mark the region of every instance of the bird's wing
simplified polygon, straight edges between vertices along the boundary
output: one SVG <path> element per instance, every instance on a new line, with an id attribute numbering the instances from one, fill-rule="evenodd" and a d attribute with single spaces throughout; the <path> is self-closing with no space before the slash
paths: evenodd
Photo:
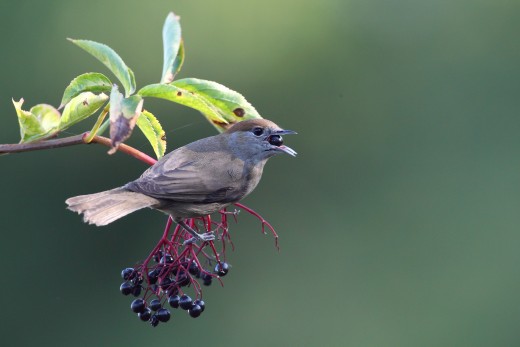
<path id="1" fill-rule="evenodd" d="M 126 185 L 125 188 L 137 192 L 156 198 L 180 202 L 206 203 L 217 202 L 226 202 L 233 187 L 229 186 L 223 186 L 221 181 L 217 180 L 222 175 L 214 169 L 218 166 L 211 163 L 216 159 L 214 153 L 202 156 L 184 155 L 183 151 L 176 151 L 169 160 L 162 160 L 148 170 L 138 179 Z M 182 160 L 182 158 L 190 158 L 187 160 Z"/>

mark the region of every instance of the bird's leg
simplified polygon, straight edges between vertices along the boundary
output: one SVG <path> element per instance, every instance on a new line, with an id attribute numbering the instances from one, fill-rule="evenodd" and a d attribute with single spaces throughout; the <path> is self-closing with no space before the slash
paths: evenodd
<path id="1" fill-rule="evenodd" d="M 175 218 L 175 222 L 182 227 L 194 237 L 190 239 L 185 241 L 184 244 L 192 243 L 193 242 L 198 240 L 203 242 L 207 241 L 211 241 L 215 239 L 215 235 L 211 232 L 209 232 L 202 234 L 197 233 L 194 229 L 189 226 L 181 219 L 177 220 Z"/>

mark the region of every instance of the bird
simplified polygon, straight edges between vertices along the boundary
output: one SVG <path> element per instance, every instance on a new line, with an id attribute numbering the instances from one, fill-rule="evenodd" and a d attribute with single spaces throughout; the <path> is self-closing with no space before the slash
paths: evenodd
<path id="1" fill-rule="evenodd" d="M 294 157 L 298 154 L 283 143 L 282 135 L 296 134 L 295 131 L 283 129 L 270 120 L 261 118 L 241 121 L 234 124 L 220 134 L 201 139 L 178 148 L 164 156 L 148 169 L 137 179 L 117 188 L 97 193 L 72 197 L 66 200 L 67 209 L 83 215 L 84 222 L 100 226 L 104 226 L 140 209 L 151 208 L 171 216 L 172 220 L 192 235 L 190 242 L 214 240 L 215 236 L 211 231 L 200 234 L 185 223 L 184 219 L 205 216 L 221 210 L 231 204 L 239 202 L 253 191 L 260 181 L 264 167 L 268 159 L 279 154 L 287 154 Z"/>

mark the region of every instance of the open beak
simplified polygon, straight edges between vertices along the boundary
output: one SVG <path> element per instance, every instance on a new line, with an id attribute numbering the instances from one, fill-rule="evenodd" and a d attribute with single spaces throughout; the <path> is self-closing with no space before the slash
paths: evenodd
<path id="1" fill-rule="evenodd" d="M 281 130 L 276 130 L 271 133 L 274 135 L 286 135 L 297 134 L 297 132 L 295 131 L 290 130 L 286 130 L 280 129 Z"/>
<path id="2" fill-rule="evenodd" d="M 276 149 L 285 153 L 291 156 L 296 157 L 297 154 L 298 153 L 289 147 L 282 144 L 282 145 L 276 147 Z M 279 135 L 281 139 L 281 135 L 286 135 L 297 134 L 297 132 L 290 130 L 285 130 L 281 129 L 273 132 L 272 135 Z"/>
<path id="3" fill-rule="evenodd" d="M 290 148 L 290 147 L 283 145 L 280 146 L 276 148 L 281 151 L 294 157 L 296 157 L 297 153 L 297 152 Z"/>

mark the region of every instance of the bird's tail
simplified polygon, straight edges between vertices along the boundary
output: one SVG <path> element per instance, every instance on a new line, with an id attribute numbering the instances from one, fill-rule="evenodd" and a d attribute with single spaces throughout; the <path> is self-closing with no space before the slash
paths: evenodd
<path id="1" fill-rule="evenodd" d="M 151 197 L 138 193 L 129 191 L 121 187 L 110 190 L 92 194 L 73 197 L 66 200 L 69 209 L 84 216 L 84 221 L 99 226 L 104 226 L 135 211 L 146 207 L 150 207 L 160 202 Z"/>

